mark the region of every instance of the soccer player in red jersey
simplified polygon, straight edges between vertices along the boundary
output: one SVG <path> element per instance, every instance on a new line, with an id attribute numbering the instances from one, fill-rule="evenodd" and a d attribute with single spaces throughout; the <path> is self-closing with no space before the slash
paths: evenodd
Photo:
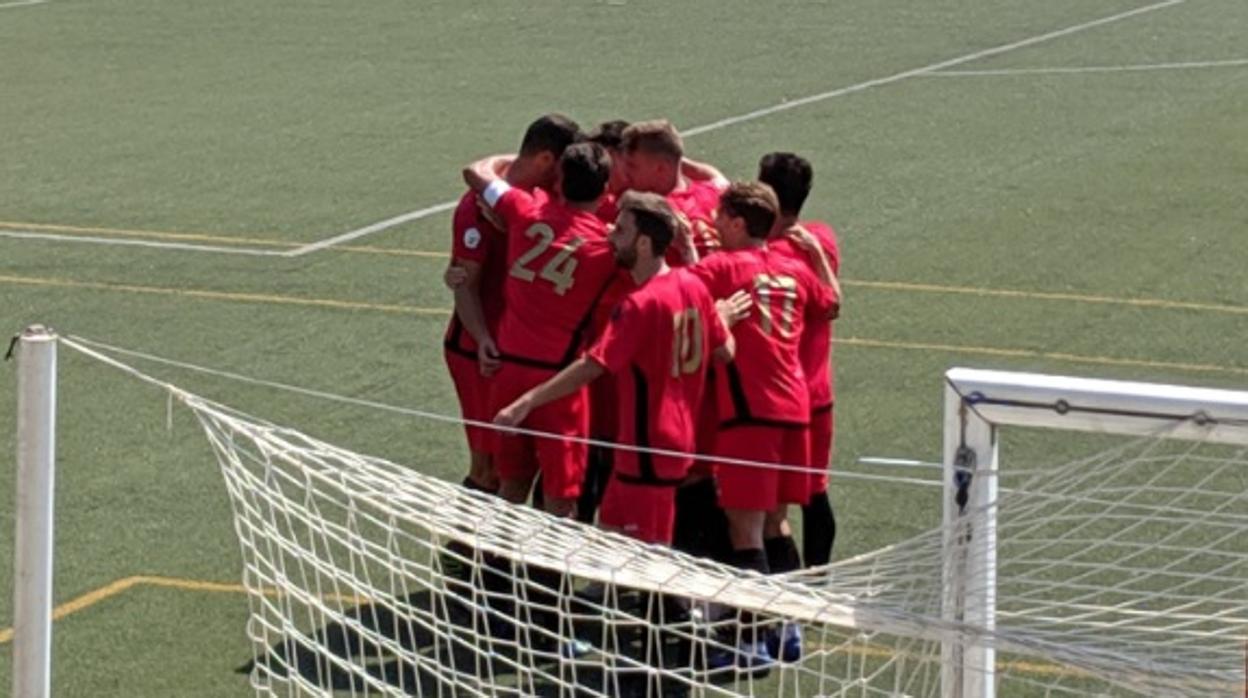
<path id="1" fill-rule="evenodd" d="M 592 142 L 569 145 L 560 160 L 559 197 L 536 197 L 496 177 L 490 158 L 464 168 L 464 179 L 506 224 L 507 250 L 503 313 L 499 323 L 497 344 L 501 363 L 491 387 L 491 406 L 503 406 L 575 361 L 583 350 L 590 314 L 616 270 L 604 223 L 594 215 L 609 178 L 610 161 L 604 149 Z M 536 473 L 541 469 L 545 510 L 560 516 L 571 515 L 581 486 L 587 457 L 584 443 L 510 435 L 500 437 L 496 459 L 501 496 L 514 503 L 526 500 Z M 588 431 L 588 412 L 584 390 L 532 411 L 523 426 L 567 437 L 584 438 Z M 492 356 L 480 355 L 482 370 L 492 369 Z"/>
<path id="2" fill-rule="evenodd" d="M 464 278 L 452 286 L 455 308 L 444 339 L 444 354 L 461 406 L 464 419 L 487 422 L 491 417 L 487 400 L 489 384 L 479 367 L 478 351 L 497 357 L 495 339 L 503 304 L 502 287 L 505 276 L 506 238 L 478 210 L 478 193 L 468 189 L 454 212 L 451 264 Z M 558 113 L 540 117 L 528 126 L 521 143 L 519 154 L 506 168 L 506 179 L 513 186 L 521 189 L 550 188 L 554 183 L 560 158 L 565 148 L 579 138 L 580 132 L 576 123 Z M 492 462 L 494 436 L 487 430 L 469 424 L 466 429 L 471 459 L 469 472 L 463 483 L 468 488 L 496 493 L 499 483 Z"/>
<path id="3" fill-rule="evenodd" d="M 801 337 L 799 351 L 810 394 L 810 464 L 812 471 L 809 501 L 802 506 L 803 557 L 807 567 L 829 563 L 836 532 L 836 522 L 827 489 L 834 433 L 834 374 L 832 362 L 832 322 L 813 321 L 808 323 Z M 811 189 L 814 171 L 807 160 L 793 153 L 775 152 L 763 156 L 759 166 L 759 181 L 771 186 L 777 195 L 780 212 L 768 243 L 772 248 L 800 260 L 813 263 L 810 250 L 816 247 L 823 253 L 833 274 L 839 274 L 840 253 L 836 234 L 830 226 L 818 221 L 799 221 L 799 215 Z"/>
<path id="4" fill-rule="evenodd" d="M 621 211 L 610 238 L 617 264 L 628 271 L 637 287 L 617 306 L 607 330 L 586 355 L 543 384 L 532 389 L 500 411 L 495 421 L 508 426 L 523 422 L 534 409 L 563 398 L 607 372 L 619 376 L 621 407 L 618 428 L 620 444 L 689 453 L 694 446 L 695 424 L 710 356 L 725 362 L 732 358 L 733 342 L 705 285 L 687 269 L 670 269 L 664 260 L 666 249 L 678 233 L 679 223 L 667 203 L 658 195 L 630 192 L 621 199 Z M 683 480 L 693 460 L 687 456 L 678 457 L 623 450 L 616 454 L 615 464 L 602 506 L 600 524 L 646 542 L 670 544 L 675 510 L 675 489 Z"/>
<path id="5" fill-rule="evenodd" d="M 683 141 L 674 127 L 666 119 L 634 123 L 624 130 L 621 149 L 629 187 L 634 190 L 652 192 L 664 195 L 688 228 L 689 239 L 680 239 L 668 250 L 668 264 L 681 265 L 697 260 L 718 249 L 721 241 L 713 225 L 720 195 L 729 183 L 717 170 L 701 163 L 693 163 L 684 159 Z M 686 244 L 690 238 L 693 246 Z"/>
<path id="6" fill-rule="evenodd" d="M 743 288 L 751 293 L 754 305 L 751 317 L 733 326 L 737 357 L 725 367 L 716 395 L 720 421 L 713 452 L 718 457 L 805 467 L 808 457 L 809 396 L 799 357 L 799 341 L 807 321 L 825 321 L 836 313 L 838 301 L 834 288 L 812 273 L 808 265 L 772 250 L 765 244 L 778 215 L 778 204 L 771 188 L 759 183 L 734 183 L 722 195 L 716 222 L 725 249 L 690 268 L 706 283 L 715 298 L 726 298 Z M 715 476 L 720 503 L 728 517 L 733 566 L 762 573 L 785 572 L 800 567 L 800 560 L 787 523 L 788 503 L 805 503 L 809 491 L 806 472 L 716 463 Z M 761 640 L 746 640 L 742 653 L 752 664 L 770 661 L 771 654 Z"/>

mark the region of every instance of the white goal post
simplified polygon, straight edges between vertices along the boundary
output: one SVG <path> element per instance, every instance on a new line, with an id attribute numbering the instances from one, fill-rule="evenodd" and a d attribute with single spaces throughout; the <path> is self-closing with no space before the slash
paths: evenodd
<path id="1" fill-rule="evenodd" d="M 944 524 L 943 619 L 992 632 L 996 623 L 997 521 L 999 428 L 1008 426 L 1029 427 L 1121 435 L 1148 436 L 1164 432 L 1167 438 L 1248 446 L 1248 392 L 954 367 L 946 373 L 945 403 L 943 520 Z M 942 694 L 947 698 L 994 698 L 995 649 L 988 645 L 943 644 Z"/>
<path id="2" fill-rule="evenodd" d="M 461 489 L 413 467 L 355 453 L 185 392 L 85 346 L 93 343 L 34 327 L 15 339 L 18 364 L 17 510 L 13 695 L 50 696 L 53 498 L 58 343 L 161 388 L 195 413 L 215 451 L 234 510 L 251 610 L 248 632 L 255 649 L 251 680 L 257 694 L 329 696 L 340 678 L 354 695 L 533 695 L 537 689 L 596 696 L 645 695 L 673 686 L 696 696 L 901 696 L 993 698 L 997 695 L 1236 695 L 1244 678 L 1244 648 L 1248 638 L 1248 392 L 956 368 L 945 374 L 943 525 L 879 550 L 804 572 L 762 578 Z M 683 655 L 668 663 L 662 647 L 714 649 L 724 644 L 708 620 L 717 608 L 729 622 L 800 623 L 810 646 L 800 660 L 777 664 L 766 683 L 755 680 L 752 668 L 734 668 L 727 681 L 711 681 L 705 659 Z M 1012 426 L 1130 436 L 1132 443 L 1035 473 L 998 469 L 999 428 Z M 588 658 L 565 656 L 565 640 L 587 625 L 597 639 Z M 699 612 L 675 623 L 662 617 L 661 595 L 677 597 Z M 501 591 L 489 584 L 500 568 L 486 558 L 501 560 L 514 576 Z M 465 581 L 448 569 L 453 556 L 473 575 Z M 1109 560 L 1087 560 L 1083 547 L 1102 548 Z M 563 577 L 556 587 L 538 577 L 544 569 Z M 1185 452 L 1173 455 L 1160 446 L 1177 440 Z M 557 627 L 530 619 L 553 614 Z"/>

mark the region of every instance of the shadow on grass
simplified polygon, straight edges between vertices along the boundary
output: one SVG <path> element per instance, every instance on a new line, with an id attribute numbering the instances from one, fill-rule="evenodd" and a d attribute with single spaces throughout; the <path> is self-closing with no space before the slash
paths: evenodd
<path id="1" fill-rule="evenodd" d="M 513 639 L 514 632 L 491 633 L 484 612 L 451 593 L 436 594 L 426 591 L 406 597 L 411 616 L 398 616 L 391 608 L 367 603 L 346 610 L 344 620 L 326 623 L 308 635 L 301 633 L 276 640 L 265 654 L 237 669 L 260 685 L 296 682 L 322 691 L 366 692 L 379 691 L 411 695 L 506 695 L 563 698 L 596 696 L 673 698 L 690 694 L 688 683 L 668 677 L 665 681 L 647 669 L 650 662 L 680 668 L 688 677 L 692 647 L 686 636 L 656 630 L 654 625 L 635 623 L 605 633 L 603 621 L 578 613 L 574 635 L 583 638 L 609 638 L 611 656 L 626 659 L 627 667 L 606 667 L 596 650 L 573 660 L 560 650 L 567 644 L 531 631 Z"/>

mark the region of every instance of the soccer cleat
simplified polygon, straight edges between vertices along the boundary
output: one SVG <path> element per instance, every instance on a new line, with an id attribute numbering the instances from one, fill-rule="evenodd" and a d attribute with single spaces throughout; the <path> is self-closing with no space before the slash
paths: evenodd
<path id="1" fill-rule="evenodd" d="M 578 659 L 587 655 L 595 651 L 594 646 L 589 642 L 578 638 L 574 638 L 570 640 L 566 640 L 561 643 L 560 655 L 566 659 Z"/>
<path id="2" fill-rule="evenodd" d="M 785 663 L 794 663 L 800 661 L 803 652 L 801 629 L 799 625 L 791 623 L 784 623 L 779 633 L 773 632 L 769 633 L 766 641 L 766 645 L 772 657 L 776 658 Z"/>
<path id="3" fill-rule="evenodd" d="M 765 676 L 776 662 L 765 642 L 742 643 L 735 648 L 714 648 L 708 651 L 706 659 L 707 671 L 713 673 L 726 670 L 735 667 L 746 671 L 756 678 L 761 678 Z"/>

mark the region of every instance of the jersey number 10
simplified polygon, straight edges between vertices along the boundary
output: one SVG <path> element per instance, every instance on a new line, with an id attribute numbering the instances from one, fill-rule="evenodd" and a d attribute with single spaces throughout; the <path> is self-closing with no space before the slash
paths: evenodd
<path id="1" fill-rule="evenodd" d="M 672 377 L 696 373 L 701 366 L 704 351 L 703 342 L 704 335 L 702 322 L 699 311 L 695 308 L 688 308 L 673 315 Z"/>

